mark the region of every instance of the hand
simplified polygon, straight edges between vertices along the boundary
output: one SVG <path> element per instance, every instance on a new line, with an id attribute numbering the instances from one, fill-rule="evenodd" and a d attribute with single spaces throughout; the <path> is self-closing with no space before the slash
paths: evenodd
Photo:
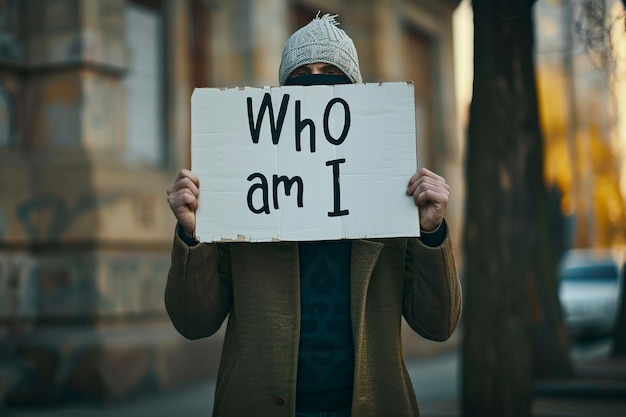
<path id="1" fill-rule="evenodd" d="M 184 231 L 188 236 L 193 236 L 195 229 L 195 213 L 198 207 L 199 185 L 199 181 L 196 175 L 188 169 L 182 169 L 173 185 L 167 189 L 167 199 L 170 207 Z"/>
<path id="2" fill-rule="evenodd" d="M 407 195 L 412 195 L 415 203 L 419 210 L 420 224 L 421 229 L 427 232 L 435 230 L 443 220 L 445 209 L 447 205 L 449 196 L 449 187 L 444 178 L 425 168 L 420 168 L 410 179 L 406 192 Z"/>

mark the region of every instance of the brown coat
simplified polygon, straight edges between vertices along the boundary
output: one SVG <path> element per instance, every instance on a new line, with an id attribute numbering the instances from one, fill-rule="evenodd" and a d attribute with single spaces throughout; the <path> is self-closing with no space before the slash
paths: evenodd
<path id="1" fill-rule="evenodd" d="M 199 244 L 190 248 L 176 235 L 173 246 L 172 259 L 165 296 L 167 310 L 176 329 L 185 337 L 195 339 L 209 336 L 216 332 L 229 314 L 215 397 L 214 417 L 293 417 L 295 413 L 295 398 L 300 322 L 300 305 L 298 247 L 296 242 Z M 442 341 L 450 337 L 458 322 L 461 310 L 461 290 L 449 235 L 440 247 L 431 248 L 412 238 L 398 238 L 375 240 L 357 240 L 353 242 L 351 258 L 351 313 L 355 351 L 355 366 L 353 400 L 353 417 L 399 417 L 419 415 L 413 388 L 404 363 L 400 334 L 402 314 L 416 332 L 429 339 Z"/>

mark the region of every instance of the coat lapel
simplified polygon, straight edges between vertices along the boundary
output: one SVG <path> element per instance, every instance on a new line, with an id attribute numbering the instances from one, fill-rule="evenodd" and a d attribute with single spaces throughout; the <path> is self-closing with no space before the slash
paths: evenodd
<path id="1" fill-rule="evenodd" d="M 365 240 L 355 240 L 352 245 L 351 262 L 351 316 L 355 346 L 358 349 L 362 334 L 365 305 L 370 279 L 375 266 L 384 244 Z"/>

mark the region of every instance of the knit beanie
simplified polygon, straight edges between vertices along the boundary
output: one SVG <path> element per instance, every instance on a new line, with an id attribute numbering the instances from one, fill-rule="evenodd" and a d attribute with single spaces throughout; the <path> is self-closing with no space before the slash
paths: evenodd
<path id="1" fill-rule="evenodd" d="M 334 65 L 343 72 L 354 83 L 362 83 L 362 78 L 360 72 L 357 52 L 354 44 L 350 37 L 341 29 L 337 27 L 339 23 L 335 19 L 337 15 L 326 14 L 319 18 L 319 13 L 310 23 L 293 33 L 284 46 L 279 72 L 279 85 L 284 85 L 290 74 L 296 69 L 303 65 L 320 62 Z"/>

